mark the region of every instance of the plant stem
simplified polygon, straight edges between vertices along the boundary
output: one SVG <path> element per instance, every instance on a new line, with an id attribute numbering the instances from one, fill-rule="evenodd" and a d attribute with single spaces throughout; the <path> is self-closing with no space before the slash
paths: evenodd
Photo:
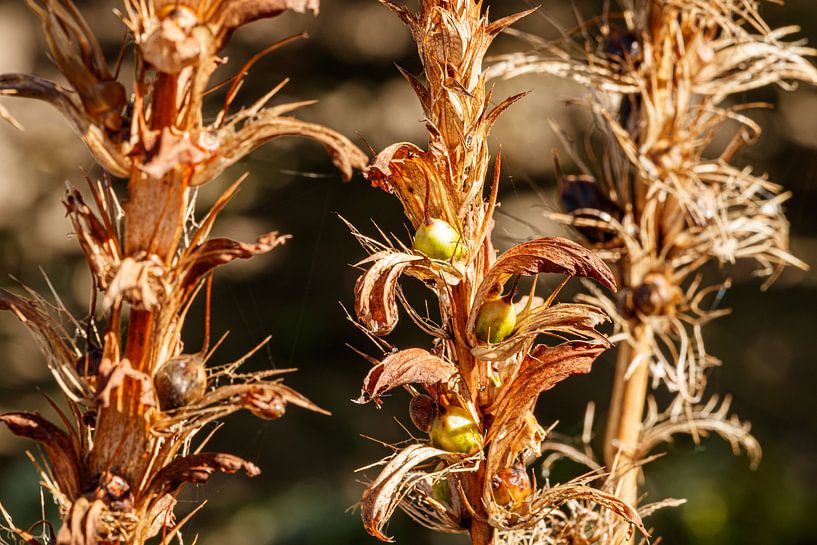
<path id="1" fill-rule="evenodd" d="M 124 251 L 126 256 L 139 259 L 149 255 L 156 255 L 166 266 L 170 265 L 178 249 L 182 234 L 187 198 L 186 177 L 175 169 L 156 180 L 135 167 L 128 184 L 128 199 L 125 205 Z M 146 408 L 141 401 L 141 385 L 137 380 L 126 379 L 116 394 L 117 401 L 106 407 L 100 407 L 95 447 L 92 454 L 92 466 L 95 472 L 111 471 L 123 477 L 134 487 L 141 482 L 150 462 L 151 453 L 148 445 L 148 427 L 145 417 Z M 155 339 L 155 326 L 164 308 L 150 310 L 131 309 L 124 354 L 136 371 L 151 375 L 158 356 L 152 348 L 162 345 L 162 339 Z M 174 126 L 177 107 L 177 82 L 175 76 L 161 75 L 157 83 L 152 108 L 155 113 L 151 125 L 160 135 L 163 129 Z"/>
<path id="2" fill-rule="evenodd" d="M 618 473 L 618 498 L 636 507 L 639 498 L 638 481 L 640 468 L 633 465 L 639 458 L 637 450 L 642 426 L 642 421 L 649 381 L 650 346 L 652 335 L 649 325 L 640 323 L 633 330 L 633 345 L 622 343 L 618 348 L 616 372 L 605 439 L 605 463 L 610 470 Z M 633 543 L 635 535 L 628 540 L 622 536 L 616 543 Z M 638 362 L 632 370 L 633 362 Z"/>

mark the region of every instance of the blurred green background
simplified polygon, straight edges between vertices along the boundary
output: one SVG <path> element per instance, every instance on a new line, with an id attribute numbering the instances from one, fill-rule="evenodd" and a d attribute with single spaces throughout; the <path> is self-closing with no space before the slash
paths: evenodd
<path id="1" fill-rule="evenodd" d="M 202 191 L 201 202 L 206 205 L 233 178 L 248 169 L 250 177 L 221 220 L 217 231 L 248 241 L 272 229 L 293 234 L 295 239 L 270 255 L 227 267 L 215 277 L 213 333 L 232 332 L 216 356 L 219 363 L 231 361 L 268 334 L 273 341 L 248 363 L 254 368 L 299 367 L 286 381 L 335 414 L 330 418 L 293 409 L 280 421 L 262 422 L 244 414 L 232 417 L 210 445 L 253 460 L 264 472 L 256 479 L 218 477 L 184 497 L 190 507 L 205 497 L 210 502 L 187 529 L 187 542 L 198 531 L 201 545 L 340 545 L 374 543 L 351 510 L 362 490 L 355 469 L 381 458 L 387 451 L 363 435 L 391 442 L 405 438 L 395 419 L 407 424 L 406 395 L 397 392 L 381 409 L 351 404 L 369 364 L 345 345 L 369 350 L 368 342 L 345 318 L 343 307 L 351 308 L 355 271 L 350 265 L 364 255 L 337 216 L 341 214 L 365 232 L 375 234 L 373 223 L 396 233 L 406 233 L 396 199 L 370 187 L 359 177 L 344 185 L 318 145 L 290 138 L 271 143 Z M 656 514 L 649 522 L 671 544 L 765 545 L 817 543 L 817 400 L 814 341 L 817 330 L 817 273 L 789 270 L 767 293 L 741 267 L 727 271 L 736 281 L 726 300 L 735 312 L 705 329 L 709 352 L 725 361 L 712 375 L 712 390 L 733 393 L 735 412 L 751 422 L 765 453 L 757 472 L 716 438 L 697 446 L 682 441 L 667 447 L 669 455 L 648 467 L 648 502 L 667 497 L 688 497 L 688 505 Z M 256 64 L 238 98 L 246 104 L 287 76 L 293 79 L 275 102 L 315 98 L 321 101 L 299 115 L 337 129 L 359 142 L 358 134 L 378 149 L 397 141 L 425 142 L 420 107 L 393 64 L 397 62 L 416 74 L 420 67 L 408 31 L 376 0 L 324 0 L 319 18 L 289 15 L 252 24 L 236 33 L 226 53 L 230 62 L 215 80 L 235 71 L 252 53 L 285 36 L 307 30 L 311 37 L 282 49 Z M 0 125 L 0 287 L 12 286 L 11 275 L 44 292 L 46 287 L 38 267 L 44 268 L 69 307 L 79 316 L 87 309 L 89 279 L 60 202 L 65 182 L 83 184 L 80 167 L 93 169 L 90 157 L 58 115 L 42 103 L 2 100 L 27 129 L 22 133 Z M 503 144 L 503 204 L 496 233 L 501 248 L 539 234 L 560 232 L 541 218 L 555 185 L 548 153 L 557 143 L 547 121 L 550 117 L 580 135 L 588 120 L 563 102 L 586 91 L 556 80 L 528 77 L 497 84 L 497 97 L 529 89 L 534 91 L 502 118 L 492 136 L 494 149 Z M 752 95 L 776 106 L 753 114 L 765 129 L 762 139 L 739 158 L 793 191 L 788 207 L 795 253 L 811 265 L 817 263 L 817 90 L 802 87 L 788 94 L 774 87 Z M 22 326 L 6 314 L 0 315 L 0 410 L 49 410 L 39 390 L 55 392 L 45 365 Z M 0 0 L 0 72 L 27 72 L 55 79 L 35 18 L 19 0 Z M 609 353 L 590 376 L 571 379 L 541 399 L 538 410 L 542 422 L 560 421 L 560 432 L 578 433 L 587 400 L 595 401 L 603 416 L 614 364 Z M 0 499 L 22 528 L 41 518 L 36 472 L 22 452 L 31 447 L 0 429 Z M 790 0 L 785 7 L 763 4 L 772 27 L 797 23 L 811 43 L 817 43 L 817 14 L 813 0 Z M 121 40 L 121 26 L 112 11 L 117 2 L 83 1 L 80 6 L 112 56 Z M 555 34 L 544 13 L 568 24 L 575 19 L 569 1 L 543 0 L 541 10 L 517 26 L 544 37 Z M 432 535 L 399 514 L 387 528 L 402 544 L 464 543 L 464 538 Z M 399 346 L 424 345 L 427 340 L 405 322 L 392 339 Z M 490 1 L 494 18 L 529 6 L 526 0 Z M 196 347 L 203 337 L 200 306 L 188 325 L 187 342 Z M 525 49 L 525 43 L 506 36 L 497 41 L 495 53 Z M 577 3 L 585 15 L 599 13 L 602 1 Z"/>

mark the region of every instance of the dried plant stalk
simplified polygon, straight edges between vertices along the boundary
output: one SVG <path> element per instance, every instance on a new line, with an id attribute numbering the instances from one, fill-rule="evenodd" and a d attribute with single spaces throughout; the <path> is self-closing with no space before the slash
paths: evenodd
<path id="1" fill-rule="evenodd" d="M 286 114 L 306 103 L 266 106 L 280 86 L 249 107 L 228 113 L 242 79 L 257 55 L 236 75 L 214 122 L 205 122 L 212 108 L 204 102 L 210 78 L 222 61 L 218 56 L 232 32 L 243 24 L 286 11 L 317 11 L 318 0 L 184 1 L 126 0 L 121 16 L 134 52 L 134 78 L 125 85 L 108 65 L 97 40 L 71 0 L 41 0 L 28 3 L 41 21 L 50 53 L 70 89 L 31 75 L 0 75 L 0 94 L 46 100 L 65 115 L 106 173 L 99 182 L 88 182 L 95 209 L 86 204 L 80 192 L 69 188 L 64 203 L 93 277 L 94 292 L 102 295 L 103 317 L 92 304 L 84 336 L 74 339 L 62 329 L 59 319 L 67 314 L 64 308 L 54 315 L 44 300 L 30 291 L 28 298 L 0 291 L 0 309 L 12 311 L 31 330 L 68 401 L 70 415 L 60 414 L 64 429 L 33 413 L 7 413 L 0 418 L 13 433 L 40 442 L 46 455 L 40 462 L 43 482 L 58 503 L 63 523 L 53 542 L 62 545 L 140 544 L 161 533 L 163 543 L 169 543 L 188 519 L 174 521 L 175 496 L 186 483 L 204 483 L 213 472 L 258 474 L 256 465 L 229 454 L 202 452 L 208 438 L 195 439 L 204 425 L 243 408 L 262 418 L 280 418 L 289 403 L 315 411 L 322 410 L 280 382 L 281 371 L 241 374 L 237 368 L 246 358 L 232 364 L 206 367 L 213 351 L 186 352 L 180 336 L 191 303 L 206 282 L 209 322 L 210 275 L 216 267 L 273 250 L 289 238 L 272 232 L 251 243 L 208 237 L 216 218 L 236 191 L 243 177 L 226 190 L 201 220 L 194 218 L 194 188 L 210 181 L 259 146 L 279 136 L 301 135 L 322 143 L 346 178 L 367 159 L 348 139 L 324 127 L 300 121 Z M 127 200 L 118 202 L 112 179 L 127 178 Z M 25 543 L 41 542 L 17 530 Z M 266 54 L 291 41 L 286 39 L 266 49 Z"/>
<path id="2" fill-rule="evenodd" d="M 610 268 L 584 247 L 561 238 L 541 238 L 525 242 L 497 256 L 491 238 L 500 177 L 500 159 L 497 153 L 493 183 L 486 189 L 489 155 L 487 136 L 498 115 L 523 95 L 513 96 L 492 107 L 481 61 L 494 37 L 526 12 L 489 22 L 478 0 L 421 0 L 418 14 L 385 0 L 380 0 L 410 27 L 424 68 L 424 81 L 401 71 L 418 95 L 425 114 L 429 141 L 427 151 L 408 143 L 393 144 L 376 156 L 365 173 L 373 185 L 398 196 L 415 235 L 411 247 L 388 235 L 380 242 L 351 229 L 370 255 L 357 265 L 366 267 L 356 285 L 356 312 L 360 327 L 384 353 L 366 377 L 359 402 L 381 403 L 382 394 L 402 386 L 411 394 L 410 417 L 419 429 L 429 433 L 429 442 L 413 441 L 379 463 L 384 469 L 368 486 L 361 503 L 362 518 L 368 532 L 384 541 L 383 527 L 398 507 L 424 526 L 440 532 L 468 533 L 474 545 L 495 544 L 501 533 L 531 529 L 564 506 L 579 502 L 600 506 L 644 532 L 637 512 L 614 495 L 588 485 L 594 478 L 538 488 L 529 476 L 527 465 L 538 457 L 546 432 L 532 414 L 539 395 L 573 374 L 588 373 L 594 360 L 609 344 L 596 327 L 608 318 L 596 306 L 554 302 L 561 286 L 542 299 L 535 294 L 535 280 L 529 296 L 513 302 L 519 277 L 549 273 L 590 278 L 611 290 L 616 288 Z M 431 347 L 398 350 L 384 339 L 396 326 L 400 306 L 432 340 Z M 407 276 L 421 281 L 438 301 L 440 323 L 413 307 L 403 293 L 399 282 Z M 543 333 L 556 341 L 549 345 L 536 343 Z"/>
<path id="3" fill-rule="evenodd" d="M 760 449 L 744 425 L 716 407 L 717 397 L 705 402 L 706 370 L 719 363 L 704 348 L 702 326 L 729 312 L 717 306 L 730 280 L 706 284 L 704 270 L 706 263 L 730 264 L 742 258 L 758 262 L 757 274 L 771 283 L 786 266 L 806 267 L 789 253 L 788 224 L 781 205 L 790 197 L 779 186 L 731 164 L 736 151 L 759 135 L 760 128 L 745 112 L 754 105 L 734 101 L 737 94 L 773 83 L 785 87 L 791 80 L 817 84 L 817 72 L 809 60 L 817 51 L 784 39 L 798 31 L 796 26 L 773 30 L 762 20 L 756 0 L 721 0 L 706 2 L 679 0 L 622 0 L 620 20 L 608 14 L 580 24 L 578 30 L 554 45 L 531 38 L 540 47 L 534 52 L 504 56 L 492 68 L 492 75 L 510 77 L 524 73 L 544 73 L 570 78 L 594 90 L 578 102 L 591 110 L 600 133 L 593 165 L 580 176 L 564 176 L 556 162 L 560 198 L 564 213 L 552 216 L 573 226 L 615 268 L 621 288 L 617 302 L 595 289 L 580 301 L 599 305 L 611 314 L 622 338 L 606 434 L 604 460 L 610 469 L 612 485 L 624 500 L 636 505 L 640 497 L 638 477 L 653 448 L 677 433 L 690 433 L 695 440 L 712 430 L 731 442 L 737 453 L 741 446 L 755 458 Z M 665 386 L 677 399 L 660 412 L 647 395 L 650 387 Z M 706 154 L 717 132 L 736 128 L 733 140 L 712 159 Z M 626 530 L 614 519 L 603 531 L 616 542 L 626 542 Z M 539 528 L 542 542 L 567 543 L 555 528 Z M 645 405 L 652 404 L 645 420 Z"/>

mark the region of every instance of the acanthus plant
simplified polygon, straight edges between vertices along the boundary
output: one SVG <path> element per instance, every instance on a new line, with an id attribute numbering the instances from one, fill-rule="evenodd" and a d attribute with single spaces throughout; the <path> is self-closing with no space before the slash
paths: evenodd
<path id="1" fill-rule="evenodd" d="M 491 238 L 500 182 L 500 159 L 497 153 L 492 185 L 485 185 L 489 166 L 488 133 L 500 114 L 523 95 L 513 96 L 494 106 L 491 93 L 486 90 L 482 59 L 493 39 L 526 12 L 489 22 L 481 3 L 468 0 L 421 0 L 417 14 L 386 0 L 380 0 L 409 26 L 421 56 L 425 83 L 403 71 L 422 103 L 429 140 L 427 151 L 411 143 L 395 143 L 376 156 L 364 174 L 373 185 L 397 196 L 414 233 L 412 244 L 395 237 L 379 241 L 352 229 L 370 256 L 357 264 L 365 269 L 356 285 L 356 312 L 360 327 L 384 353 L 366 377 L 359 402 L 381 403 L 383 394 L 401 386 L 410 393 L 410 419 L 430 437 L 394 447 L 395 452 L 377 464 L 385 466 L 364 493 L 360 508 L 365 527 L 374 536 L 387 541 L 382 529 L 398 507 L 424 526 L 440 532 L 469 534 L 474 545 L 494 544 L 502 534 L 526 531 L 574 501 L 594 502 L 644 531 L 635 510 L 614 496 L 589 486 L 599 474 L 560 485 L 538 486 L 527 468 L 539 455 L 546 431 L 533 415 L 538 395 L 572 375 L 589 372 L 594 359 L 610 345 L 596 328 L 608 318 L 599 308 L 588 304 L 554 303 L 561 285 L 543 298 L 535 295 L 535 284 L 529 296 L 514 300 L 519 279 L 548 273 L 593 279 L 609 291 L 617 289 L 612 273 L 602 260 L 578 244 L 561 238 L 541 238 L 524 242 L 497 256 Z M 385 339 L 397 325 L 399 305 L 431 339 L 427 347 L 398 350 Z M 439 322 L 410 305 L 399 282 L 407 277 L 419 280 L 439 302 Z"/>
<path id="2" fill-rule="evenodd" d="M 228 187 L 202 218 L 195 210 L 195 191 L 259 146 L 279 136 L 306 136 L 322 143 L 346 178 L 366 164 L 366 156 L 344 137 L 320 125 L 303 122 L 288 114 L 308 102 L 267 106 L 281 85 L 248 107 L 228 112 L 243 78 L 258 55 L 227 81 L 229 89 L 222 101 L 207 100 L 211 77 L 223 61 L 219 54 L 232 32 L 242 25 L 289 10 L 317 12 L 318 0 L 248 0 L 204 1 L 126 0 L 121 16 L 133 54 L 133 77 L 128 81 L 109 66 L 97 40 L 71 0 L 46 0 L 29 4 L 41 21 L 51 57 L 68 83 L 68 87 L 30 75 L 0 75 L 0 95 L 38 99 L 50 103 L 65 115 L 105 173 L 99 182 L 88 182 L 95 212 L 78 190 L 69 187 L 64 203 L 92 276 L 95 302 L 99 293 L 101 312 L 92 303 L 85 326 L 29 289 L 27 297 L 0 290 L 0 308 L 14 313 L 32 333 L 67 400 L 67 415 L 54 403 L 61 427 L 36 414 L 21 412 L 1 414 L 0 419 L 13 433 L 39 442 L 44 456 L 38 462 L 44 487 L 54 496 L 62 521 L 55 534 L 36 537 L 11 525 L 8 529 L 25 543 L 56 543 L 60 545 L 139 545 L 154 537 L 169 544 L 189 518 L 175 519 L 176 496 L 186 483 L 204 483 L 214 472 L 258 474 L 256 465 L 229 454 L 203 451 L 210 436 L 205 426 L 243 408 L 264 419 L 281 418 L 288 403 L 316 411 L 322 410 L 280 381 L 281 370 L 241 373 L 240 361 L 214 366 L 212 349 L 193 350 L 182 345 L 181 333 L 192 302 L 206 284 L 209 323 L 210 283 L 214 268 L 273 250 L 289 238 L 272 231 L 251 244 L 209 236 L 217 217 L 235 194 L 244 176 Z M 63 325 L 69 317 L 78 333 L 72 336 Z M 284 40 L 265 49 L 266 54 L 290 41 Z"/>
<path id="3" fill-rule="evenodd" d="M 603 456 L 595 457 L 589 445 L 551 444 L 556 451 L 596 469 L 605 465 L 611 471 L 604 488 L 635 505 L 644 498 L 638 479 L 657 447 L 679 434 L 690 434 L 695 441 L 708 434 L 718 434 L 730 442 L 737 453 L 743 448 L 757 464 L 761 447 L 749 433 L 749 426 L 729 414 L 729 400 L 706 392 L 707 371 L 721 362 L 705 350 L 703 325 L 729 312 L 718 305 L 731 282 L 721 271 L 741 260 L 755 260 L 767 287 L 786 266 L 806 267 L 789 252 L 789 225 L 782 206 L 791 195 L 747 166 L 734 165 L 736 152 L 759 137 L 760 128 L 747 112 L 759 104 L 745 103 L 744 93 L 775 83 L 786 90 L 795 81 L 817 84 L 817 71 L 809 60 L 817 51 L 789 38 L 798 27 L 770 28 L 760 14 L 756 0 L 621 0 L 621 13 L 608 12 L 578 24 L 577 30 L 552 43 L 529 36 L 536 50 L 499 57 L 490 74 L 507 78 L 526 73 L 543 73 L 571 79 L 592 91 L 573 102 L 588 108 L 594 119 L 591 157 L 570 149 L 584 173 L 567 177 L 556 163 L 562 212 L 551 215 L 574 228 L 614 269 L 620 289 L 615 299 L 594 288 L 579 301 L 598 305 L 613 317 L 619 339 L 617 370 L 605 436 Z M 579 508 L 572 520 L 555 519 L 507 543 L 575 543 L 578 535 L 586 539 L 587 513 Z M 608 516 L 596 525 L 596 531 L 622 543 L 627 528 Z M 642 516 L 678 500 L 638 506 Z M 665 406 L 648 394 L 651 389 L 668 393 L 671 400 Z"/>

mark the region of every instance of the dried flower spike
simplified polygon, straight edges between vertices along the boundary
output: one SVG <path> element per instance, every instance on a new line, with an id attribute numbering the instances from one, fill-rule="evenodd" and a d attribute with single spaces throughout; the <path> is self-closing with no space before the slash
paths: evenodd
<path id="1" fill-rule="evenodd" d="M 771 29 L 760 15 L 757 0 L 648 0 L 622 3 L 623 13 L 580 22 L 575 33 L 566 35 L 564 41 L 533 52 L 500 57 L 491 74 L 509 77 L 529 72 L 566 76 L 594 91 L 576 102 L 586 106 L 594 115 L 603 137 L 595 140 L 591 175 L 566 177 L 555 162 L 563 213 L 552 216 L 575 227 L 614 268 L 621 290 L 617 301 L 596 290 L 579 300 L 604 308 L 613 317 L 620 339 L 617 368 L 605 438 L 604 462 L 611 473 L 603 488 L 634 505 L 642 498 L 638 478 L 653 449 L 679 432 L 690 434 L 695 441 L 711 430 L 728 440 L 737 449 L 741 446 L 756 460 L 760 450 L 745 424 L 728 415 L 729 403 L 720 404 L 717 395 L 706 399 L 707 370 L 720 363 L 704 347 L 703 325 L 729 312 L 709 303 L 720 298 L 731 282 L 727 279 L 708 284 L 702 268 L 712 262 L 725 266 L 746 258 L 755 261 L 769 284 L 785 266 L 805 266 L 789 253 L 788 224 L 781 205 L 789 196 L 781 188 L 743 166 L 732 165 L 737 150 L 758 136 L 760 128 L 746 113 L 753 104 L 740 104 L 744 92 L 771 84 L 786 86 L 791 80 L 817 84 L 817 72 L 810 60 L 817 52 L 798 41 L 785 41 L 797 28 Z M 602 535 L 616 543 L 635 543 L 626 526 L 586 504 L 565 518 L 545 524 L 519 537 L 519 543 L 536 542 L 564 544 L 591 541 Z M 574 446 L 552 443 L 556 455 L 583 461 L 594 471 L 603 466 L 591 456 L 589 444 L 580 452 Z M 665 408 L 647 395 L 651 387 L 664 387 L 676 398 Z M 732 141 L 718 150 L 715 138 L 738 125 Z M 517 543 L 508 535 L 507 545 Z"/>
<path id="2" fill-rule="evenodd" d="M 141 545 L 161 535 L 163 544 L 176 539 L 189 517 L 176 521 L 174 512 L 179 491 L 188 483 L 204 483 L 214 473 L 258 475 L 257 466 L 230 454 L 206 452 L 199 432 L 207 425 L 244 408 L 262 418 L 280 418 L 289 404 L 324 412 L 280 381 L 281 371 L 237 373 L 241 361 L 205 369 L 204 361 L 213 354 L 183 354 L 182 331 L 192 301 L 206 284 L 208 324 L 212 273 L 219 266 L 272 251 L 289 239 L 272 231 L 249 243 L 209 236 L 219 214 L 235 194 L 244 176 L 223 192 L 203 218 L 196 218 L 194 191 L 258 147 L 279 136 L 304 136 L 321 142 L 345 177 L 366 164 L 366 156 L 346 138 L 323 126 L 301 121 L 288 114 L 305 103 L 268 106 L 278 88 L 251 106 L 229 113 L 239 87 L 258 54 L 236 75 L 223 103 L 207 104 L 211 76 L 223 60 L 218 56 L 232 32 L 243 24 L 286 11 L 317 11 L 318 0 L 258 0 L 227 2 L 156 0 L 126 0 L 122 15 L 127 43 L 134 43 L 133 80 L 122 82 L 108 66 L 97 40 L 71 0 L 44 0 L 28 2 L 41 21 L 51 56 L 70 88 L 31 75 L 0 75 L 0 95 L 44 100 L 62 111 L 104 171 L 101 181 L 88 181 L 93 206 L 88 206 L 79 190 L 69 189 L 63 202 L 92 275 L 95 296 L 100 295 L 104 319 L 97 317 L 95 304 L 89 310 L 91 322 L 83 340 L 71 338 L 59 323 L 68 310 L 50 315 L 51 306 L 31 290 L 28 299 L 0 290 L 0 310 L 12 311 L 34 335 L 55 378 L 67 398 L 71 416 L 59 414 L 67 429 L 61 429 L 35 413 L 5 413 L 0 419 L 12 432 L 42 445 L 41 479 L 59 506 L 61 524 L 54 542 L 58 545 Z M 290 42 L 290 38 L 269 46 L 266 54 Z M 39 543 L 18 530 L 16 536 L 28 543 Z"/>
<path id="3" fill-rule="evenodd" d="M 373 185 L 394 194 L 401 202 L 407 219 L 415 231 L 412 251 L 404 241 L 376 241 L 352 229 L 370 255 L 357 265 L 365 268 L 356 285 L 356 311 L 361 327 L 385 354 L 367 375 L 359 401 L 381 403 L 383 393 L 403 386 L 411 392 L 410 415 L 419 429 L 429 431 L 430 439 L 394 448 L 394 454 L 381 462 L 385 466 L 364 492 L 360 510 L 366 531 L 384 541 L 383 527 L 398 507 L 427 528 L 448 533 L 467 533 L 474 545 L 494 545 L 504 532 L 520 532 L 538 525 L 574 494 L 601 503 L 643 531 L 637 512 L 616 498 L 578 482 L 535 490 L 525 484 L 526 468 L 515 469 L 520 460 L 537 459 L 546 432 L 533 415 L 538 396 L 573 374 L 586 373 L 609 342 L 595 328 L 606 319 L 602 311 L 590 305 L 553 304 L 558 289 L 545 297 L 536 297 L 535 286 L 522 313 L 513 306 L 514 290 L 502 298 L 503 287 L 513 278 L 550 274 L 590 278 L 615 291 L 612 272 L 600 259 L 578 244 L 559 238 L 541 238 L 520 244 L 498 256 L 491 238 L 500 185 L 500 157 L 497 153 L 492 184 L 485 179 L 491 160 L 486 137 L 500 114 L 524 95 L 517 95 L 493 105 L 493 97 L 486 90 L 482 59 L 495 36 L 526 13 L 490 22 L 479 1 L 421 0 L 416 14 L 389 1 L 381 1 L 410 27 L 423 65 L 423 80 L 401 70 L 417 95 L 424 110 L 429 142 L 426 150 L 408 143 L 390 145 L 375 157 L 364 174 Z M 394 349 L 379 338 L 390 334 L 397 324 L 400 308 L 430 337 L 429 348 Z M 429 290 L 439 310 L 439 321 L 411 305 L 399 286 L 403 275 L 420 280 Z M 562 341 L 553 346 L 536 343 L 543 333 Z"/>

